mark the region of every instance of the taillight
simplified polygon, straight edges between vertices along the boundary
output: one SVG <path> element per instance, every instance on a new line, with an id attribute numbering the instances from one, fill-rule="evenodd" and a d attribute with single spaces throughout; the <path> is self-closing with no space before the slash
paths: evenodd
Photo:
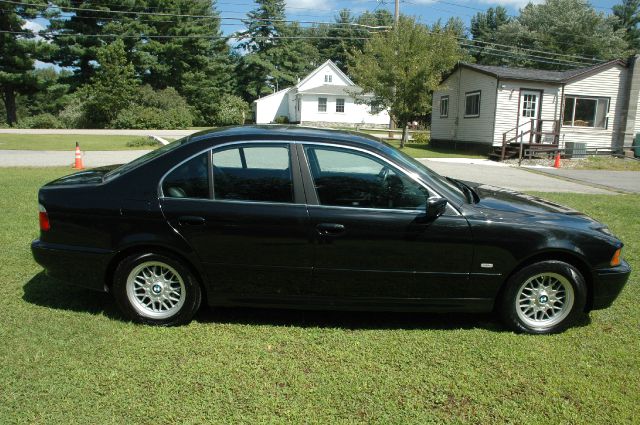
<path id="1" fill-rule="evenodd" d="M 621 248 L 620 248 L 616 250 L 611 260 L 610 265 L 613 266 L 617 266 L 621 264 Z"/>
<path id="2" fill-rule="evenodd" d="M 50 224 L 47 212 L 44 206 L 40 204 L 39 205 L 39 218 L 40 230 L 43 231 L 49 231 L 50 229 Z"/>

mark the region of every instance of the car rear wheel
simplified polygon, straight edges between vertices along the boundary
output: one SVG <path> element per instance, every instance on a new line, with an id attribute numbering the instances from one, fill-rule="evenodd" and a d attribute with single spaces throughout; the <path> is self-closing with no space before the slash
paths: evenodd
<path id="1" fill-rule="evenodd" d="M 577 269 L 568 263 L 557 261 L 543 261 L 525 267 L 517 272 L 509 279 L 501 300 L 501 311 L 502 318 L 506 325 L 515 331 L 536 334 L 544 334 L 561 332 L 574 323 L 584 312 L 586 301 L 586 285 L 583 277 Z"/>
<path id="2" fill-rule="evenodd" d="M 115 300 L 124 314 L 130 319 L 136 322 L 154 325 L 173 326 L 188 323 L 196 313 L 201 303 L 201 292 L 199 284 L 192 272 L 179 261 L 169 256 L 152 253 L 144 253 L 130 256 L 126 258 L 118 265 L 114 277 L 113 289 Z"/>

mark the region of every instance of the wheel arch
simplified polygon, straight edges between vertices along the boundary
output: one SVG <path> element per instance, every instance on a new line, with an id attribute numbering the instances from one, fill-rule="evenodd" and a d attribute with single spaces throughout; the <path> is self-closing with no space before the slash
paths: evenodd
<path id="1" fill-rule="evenodd" d="M 122 260 L 137 253 L 145 253 L 145 252 L 168 255 L 182 261 L 187 268 L 193 273 L 197 280 L 205 300 L 207 295 L 207 286 L 205 283 L 205 273 L 197 267 L 192 259 L 181 253 L 179 251 L 163 245 L 150 243 L 142 243 L 127 247 L 117 252 L 110 261 L 107 267 L 105 275 L 105 286 L 107 292 L 111 292 L 115 271 Z"/>
<path id="2" fill-rule="evenodd" d="M 520 261 L 505 278 L 500 288 L 496 297 L 496 301 L 501 299 L 510 278 L 521 269 L 535 263 L 543 261 L 562 261 L 575 267 L 583 277 L 585 281 L 587 289 L 585 311 L 588 312 L 592 309 L 593 303 L 593 292 L 594 278 L 592 270 L 585 258 L 574 252 L 566 250 L 557 249 L 555 250 L 549 250 L 538 252 Z M 498 302 L 493 304 L 497 306 Z"/>

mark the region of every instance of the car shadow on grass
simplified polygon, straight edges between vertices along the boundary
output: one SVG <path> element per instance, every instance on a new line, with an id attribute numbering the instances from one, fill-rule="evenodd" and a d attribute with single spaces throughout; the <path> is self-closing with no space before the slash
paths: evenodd
<path id="1" fill-rule="evenodd" d="M 24 293 L 22 297 L 24 301 L 36 305 L 56 309 L 88 313 L 94 315 L 103 315 L 111 319 L 124 320 L 111 296 L 106 293 L 91 290 L 71 285 L 49 277 L 44 272 L 40 272 L 32 277 L 23 287 Z"/>
<path id="2" fill-rule="evenodd" d="M 495 314 L 487 313 L 416 313 L 318 310 L 297 310 L 266 308 L 224 307 L 209 307 L 204 304 L 194 319 L 200 323 L 218 323 L 263 326 L 273 326 L 313 328 L 332 328 L 353 330 L 386 329 L 410 330 L 414 329 L 435 330 L 463 330 L 480 329 L 496 332 L 510 332 L 501 323 Z M 109 294 L 76 287 L 48 277 L 43 271 L 31 278 L 23 287 L 24 291 L 23 300 L 32 304 L 45 307 L 104 316 L 114 320 L 126 321 Z M 575 327 L 590 325 L 590 318 L 586 315 L 573 326 Z"/>

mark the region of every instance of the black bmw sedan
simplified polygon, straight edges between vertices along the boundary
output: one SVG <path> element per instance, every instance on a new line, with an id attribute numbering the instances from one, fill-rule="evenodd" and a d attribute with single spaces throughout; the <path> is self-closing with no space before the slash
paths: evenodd
<path id="1" fill-rule="evenodd" d="M 52 277 L 98 291 L 111 292 L 126 318 L 153 325 L 177 325 L 189 322 L 204 300 L 210 306 L 239 306 L 350 310 L 499 312 L 506 325 L 516 331 L 542 334 L 561 331 L 590 310 L 608 307 L 620 293 L 631 271 L 621 256 L 622 243 L 604 225 L 572 209 L 517 192 L 443 177 L 397 150 L 363 134 L 285 126 L 247 126 L 202 132 L 166 145 L 128 164 L 79 172 L 48 183 L 39 190 L 40 238 L 31 243 L 34 257 Z"/>

